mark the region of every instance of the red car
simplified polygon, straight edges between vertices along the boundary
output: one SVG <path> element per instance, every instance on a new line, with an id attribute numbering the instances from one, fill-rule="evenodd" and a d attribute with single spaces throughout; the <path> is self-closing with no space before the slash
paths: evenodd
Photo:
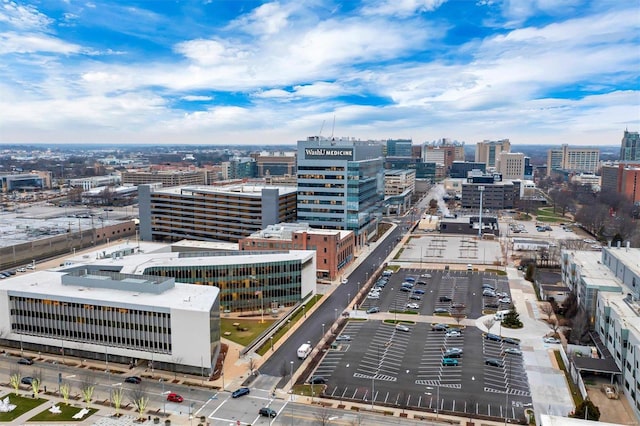
<path id="1" fill-rule="evenodd" d="M 167 400 L 173 402 L 181 403 L 184 400 L 183 397 L 175 393 L 169 393 L 167 396 Z"/>

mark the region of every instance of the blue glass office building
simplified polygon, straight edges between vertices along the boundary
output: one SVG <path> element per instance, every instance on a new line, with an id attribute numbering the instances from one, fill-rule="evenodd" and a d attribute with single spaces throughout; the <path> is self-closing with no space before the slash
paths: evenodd
<path id="1" fill-rule="evenodd" d="M 353 230 L 356 236 L 356 244 L 362 245 L 377 232 L 377 226 L 384 197 L 383 144 L 379 142 L 316 137 L 309 137 L 306 141 L 298 141 L 297 179 L 298 193 L 297 205 L 298 221 L 308 223 L 312 227 L 322 229 L 334 229 Z"/>

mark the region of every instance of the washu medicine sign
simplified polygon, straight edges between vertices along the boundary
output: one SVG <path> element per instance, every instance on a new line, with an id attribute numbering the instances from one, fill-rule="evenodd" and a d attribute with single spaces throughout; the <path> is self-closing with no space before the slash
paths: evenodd
<path id="1" fill-rule="evenodd" d="M 353 148 L 305 148 L 305 157 L 308 159 L 336 159 L 349 160 L 353 159 Z"/>

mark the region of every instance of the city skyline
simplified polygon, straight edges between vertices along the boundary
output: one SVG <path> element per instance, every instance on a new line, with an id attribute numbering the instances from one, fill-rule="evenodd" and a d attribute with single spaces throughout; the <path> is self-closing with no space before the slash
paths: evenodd
<path id="1" fill-rule="evenodd" d="M 639 5 L 610 1 L 511 1 L 381 0 L 343 2 L 272 2 L 209 0 L 172 2 L 127 1 L 38 1 L 17 3 L 5 0 L 0 9 L 0 105 L 4 113 L 0 125 L 0 144 L 15 143 L 289 145 L 313 135 L 366 139 L 411 138 L 416 143 L 446 138 L 472 143 L 509 138 L 513 144 L 619 146 L 624 130 L 640 130 L 640 40 Z"/>

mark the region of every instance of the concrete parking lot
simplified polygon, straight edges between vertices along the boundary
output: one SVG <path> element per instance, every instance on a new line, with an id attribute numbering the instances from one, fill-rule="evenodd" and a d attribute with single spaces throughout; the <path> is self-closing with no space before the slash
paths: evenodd
<path id="1" fill-rule="evenodd" d="M 325 396 L 336 399 L 410 408 L 442 413 L 451 413 L 513 419 L 523 418 L 525 409 L 531 402 L 522 355 L 505 353 L 506 348 L 518 348 L 517 344 L 486 340 L 480 329 L 460 323 L 461 336 L 439 331 L 435 324 L 448 317 L 448 329 L 458 328 L 449 315 L 433 316 L 435 308 L 464 313 L 466 319 L 475 319 L 488 312 L 485 305 L 490 298 L 482 297 L 482 284 L 490 284 L 499 292 L 509 293 L 507 280 L 494 274 L 437 271 L 425 269 L 402 269 L 397 273 L 392 275 L 377 299 L 367 299 L 359 308 L 379 307 L 381 314 L 371 314 L 368 321 L 349 321 L 340 334 L 347 337 L 330 348 L 311 376 L 322 376 L 327 382 L 322 387 Z M 375 317 L 384 314 L 387 319 L 400 315 L 403 319 L 414 319 L 408 326 L 408 331 L 398 330 L 391 321 L 386 323 Z M 412 292 L 400 291 L 401 285 L 409 278 L 415 278 L 414 289 L 424 290 L 420 300 L 410 299 Z M 443 366 L 443 353 L 457 347 L 463 354 L 459 357 Z M 484 364 L 488 357 L 500 362 L 495 366 Z M 408 303 L 418 303 L 418 309 L 407 308 Z M 465 307 L 456 310 L 455 305 Z"/>

